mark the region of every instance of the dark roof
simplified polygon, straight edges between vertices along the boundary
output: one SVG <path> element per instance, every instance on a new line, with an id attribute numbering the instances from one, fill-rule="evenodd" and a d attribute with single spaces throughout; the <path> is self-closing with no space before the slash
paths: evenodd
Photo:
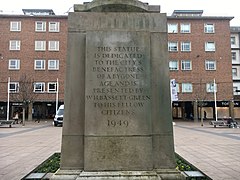
<path id="1" fill-rule="evenodd" d="M 240 26 L 231 26 L 230 29 L 231 32 L 240 32 Z"/>
<path id="2" fill-rule="evenodd" d="M 229 21 L 233 19 L 235 17 L 225 16 L 167 16 L 167 19 L 172 20 L 170 19 L 183 20 L 229 20 Z"/>
<path id="3" fill-rule="evenodd" d="M 44 15 L 42 14 L 49 15 L 55 15 L 54 11 L 51 9 L 22 9 L 23 13 L 26 15 Z"/>
<path id="4" fill-rule="evenodd" d="M 202 16 L 203 12 L 203 10 L 174 10 L 172 14 L 172 15 L 167 17 L 168 19 L 172 19 L 187 20 L 212 20 L 210 19 L 215 20 L 232 20 L 234 17 L 217 16 Z"/>
<path id="5" fill-rule="evenodd" d="M 179 16 L 186 15 L 196 15 L 201 16 L 203 14 L 203 10 L 174 10 L 172 14 L 172 16 L 176 16 L 181 15 Z"/>
<path id="6" fill-rule="evenodd" d="M 67 19 L 68 17 L 68 15 L 53 15 L 55 16 L 51 15 L 36 15 L 38 16 L 31 15 L 15 14 L 0 14 L 0 18 L 56 18 Z"/>

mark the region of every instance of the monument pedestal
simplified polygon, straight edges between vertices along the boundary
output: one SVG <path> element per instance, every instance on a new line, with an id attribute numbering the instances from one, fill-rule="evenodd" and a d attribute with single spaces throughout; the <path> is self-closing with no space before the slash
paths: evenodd
<path id="1" fill-rule="evenodd" d="M 184 177 L 179 171 L 166 169 L 166 170 L 146 171 L 110 171 L 90 172 L 81 171 L 79 175 L 79 171 L 67 171 L 61 170 L 57 173 L 51 178 L 52 180 L 56 179 L 61 180 L 181 180 L 185 179 Z"/>
<path id="2" fill-rule="evenodd" d="M 136 0 L 93 0 L 92 2 L 74 6 L 74 12 L 68 14 L 68 52 L 66 70 L 64 104 L 64 120 L 63 127 L 60 170 L 51 179 L 78 180 L 157 180 L 164 179 L 173 180 L 182 179 L 181 173 L 175 170 L 176 166 L 175 160 L 170 93 L 170 85 L 168 59 L 167 19 L 166 14 L 160 13 L 160 6 L 151 6 Z"/>

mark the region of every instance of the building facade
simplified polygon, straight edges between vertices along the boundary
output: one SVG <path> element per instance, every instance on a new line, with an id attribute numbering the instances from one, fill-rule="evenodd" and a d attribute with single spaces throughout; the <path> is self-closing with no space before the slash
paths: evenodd
<path id="1" fill-rule="evenodd" d="M 37 112 L 41 114 L 42 118 L 52 117 L 55 113 L 56 99 L 58 99 L 59 104 L 63 103 L 64 95 L 64 84 L 67 43 L 67 16 L 55 16 L 52 11 L 48 10 L 38 11 L 34 14 L 35 10 L 24 10 L 24 15 L 0 15 L 0 28 L 1 26 L 0 37 L 1 40 L 0 47 L 0 118 L 6 118 L 7 109 L 9 109 L 10 117 L 11 118 L 14 112 L 18 111 L 21 112 L 23 101 L 28 101 L 29 106 L 26 115 L 30 119 L 35 116 Z M 31 83 L 32 90 L 30 89 L 24 89 L 25 93 L 20 97 L 15 95 L 20 93 L 20 89 L 27 83 Z M 7 102 L 11 102 L 9 104 L 10 109 L 7 107 Z"/>
<path id="2" fill-rule="evenodd" d="M 201 117 L 213 119 L 217 117 L 218 118 L 233 116 L 232 109 L 233 92 L 232 81 L 231 63 L 230 26 L 230 21 L 233 17 L 214 17 L 202 16 L 203 11 L 193 10 L 194 11 L 175 10 L 172 15 L 168 17 L 168 41 L 170 77 L 176 81 L 178 93 L 178 101 L 173 102 L 173 115 L 175 118 L 200 119 Z"/>
<path id="3" fill-rule="evenodd" d="M 233 84 L 234 102 L 234 114 L 236 118 L 240 118 L 240 27 L 231 27 L 231 46 L 232 64 L 232 72 Z"/>
<path id="4" fill-rule="evenodd" d="M 232 77 L 232 69 L 230 21 L 233 17 L 214 17 L 202 16 L 203 11 L 175 11 L 172 15 L 167 17 L 168 25 L 168 40 L 169 60 L 170 78 L 176 81 L 178 100 L 173 102 L 173 118 L 189 119 L 194 118 L 197 120 L 205 115 L 205 118 L 215 118 L 216 114 L 215 107 L 215 101 L 217 106 L 217 117 L 234 116 L 233 89 L 234 85 Z M 50 10 L 30 10 L 24 9 L 24 15 L 0 15 L 0 37 L 1 41 L 0 46 L 0 118 L 6 118 L 7 106 L 7 102 L 10 102 L 10 118 L 16 110 L 21 110 L 22 104 L 22 100 L 14 98 L 17 93 L 20 93 L 20 84 L 24 83 L 23 77 L 28 77 L 32 81 L 33 87 L 34 98 L 30 101 L 27 116 L 34 117 L 36 112 L 40 111 L 43 118 L 51 118 L 55 111 L 56 107 L 63 103 L 64 97 L 64 86 L 67 46 L 67 16 L 62 16 L 56 15 Z"/>

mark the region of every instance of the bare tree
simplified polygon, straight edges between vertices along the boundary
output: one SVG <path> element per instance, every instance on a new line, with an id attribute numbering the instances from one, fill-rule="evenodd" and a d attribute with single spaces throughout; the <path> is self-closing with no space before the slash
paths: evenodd
<path id="1" fill-rule="evenodd" d="M 202 110 L 205 105 L 206 96 L 206 92 L 204 84 L 202 83 L 202 79 L 200 79 L 200 82 L 198 86 L 198 93 L 196 95 L 197 106 L 200 108 L 199 112 L 200 110 L 201 125 L 202 127 L 203 125 L 203 117 L 204 117 L 202 113 Z"/>
<path id="2" fill-rule="evenodd" d="M 33 80 L 32 76 L 28 76 L 25 74 L 24 74 L 20 76 L 19 80 L 19 84 L 18 91 L 17 93 L 13 93 L 11 97 L 13 101 L 20 102 L 22 103 L 22 108 L 23 110 L 22 115 L 22 119 L 23 127 L 25 124 L 25 114 L 26 110 L 29 106 L 30 103 L 34 103 L 33 102 L 36 98 L 37 97 L 37 93 L 34 93 L 34 78 Z"/>

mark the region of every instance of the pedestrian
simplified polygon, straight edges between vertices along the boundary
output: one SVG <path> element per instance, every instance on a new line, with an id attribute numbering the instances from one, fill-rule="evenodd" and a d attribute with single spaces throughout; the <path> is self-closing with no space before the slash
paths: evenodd
<path id="1" fill-rule="evenodd" d="M 37 120 L 39 124 L 40 120 L 40 112 L 38 110 L 36 115 L 37 119 L 34 121 L 36 122 Z"/>
<path id="2" fill-rule="evenodd" d="M 205 110 L 204 112 L 204 118 L 206 121 L 207 118 L 207 114 Z"/>
<path id="3" fill-rule="evenodd" d="M 194 120 L 194 117 L 192 113 L 190 113 L 190 119 L 193 120 Z"/>
<path id="4" fill-rule="evenodd" d="M 14 113 L 13 120 L 15 120 L 16 124 L 18 124 L 19 116 L 18 112 L 17 111 Z"/>

